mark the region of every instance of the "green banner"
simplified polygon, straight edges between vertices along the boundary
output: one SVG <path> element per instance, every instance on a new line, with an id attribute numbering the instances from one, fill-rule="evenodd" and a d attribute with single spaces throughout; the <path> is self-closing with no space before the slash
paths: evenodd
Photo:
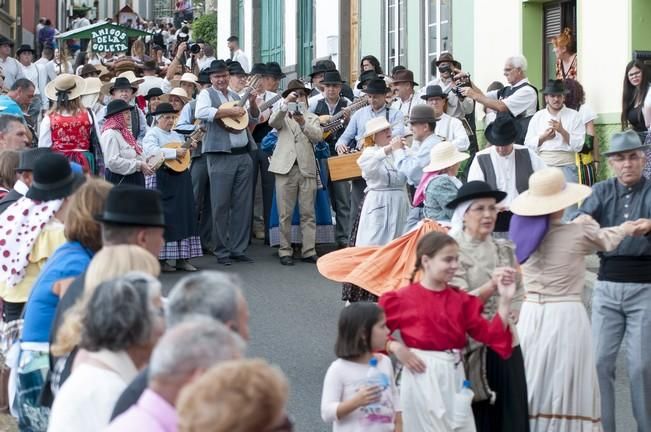
<path id="1" fill-rule="evenodd" d="M 114 27 L 108 27 L 96 29 L 91 32 L 91 44 L 93 52 L 108 52 L 115 53 L 128 51 L 128 34 L 120 28 L 116 26 Z"/>

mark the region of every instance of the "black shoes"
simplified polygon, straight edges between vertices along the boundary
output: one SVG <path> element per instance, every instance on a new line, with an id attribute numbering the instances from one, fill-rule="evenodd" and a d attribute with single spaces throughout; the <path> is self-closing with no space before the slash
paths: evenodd
<path id="1" fill-rule="evenodd" d="M 218 265 L 219 264 L 226 266 L 230 266 L 232 265 L 232 261 L 230 257 L 224 257 L 220 258 L 217 258 Z"/>
<path id="2" fill-rule="evenodd" d="M 315 264 L 317 263 L 318 257 L 317 255 L 311 255 L 313 256 L 305 257 L 301 258 L 301 261 L 304 262 L 308 263 Z"/>
<path id="3" fill-rule="evenodd" d="M 253 259 L 243 254 L 241 255 L 231 255 L 230 258 L 233 262 L 234 261 L 245 263 L 253 263 L 254 261 Z"/>
<path id="4" fill-rule="evenodd" d="M 294 264 L 293 258 L 290 256 L 282 256 L 284 257 L 280 257 L 280 261 L 281 265 L 288 266 L 293 266 Z"/>

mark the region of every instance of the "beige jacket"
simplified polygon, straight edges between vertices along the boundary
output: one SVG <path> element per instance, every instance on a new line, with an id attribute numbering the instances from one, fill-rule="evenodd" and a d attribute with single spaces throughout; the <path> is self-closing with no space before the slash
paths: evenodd
<path id="1" fill-rule="evenodd" d="M 322 130 L 320 126 L 318 117 L 314 114 L 308 112 L 304 113 L 305 123 L 302 131 L 299 124 L 288 116 L 286 111 L 278 110 L 273 112 L 269 120 L 269 125 L 278 131 L 278 140 L 269 167 L 270 172 L 283 175 L 288 173 L 296 162 L 303 177 L 316 178 L 316 161 L 314 151 L 314 145 L 322 140 Z"/>

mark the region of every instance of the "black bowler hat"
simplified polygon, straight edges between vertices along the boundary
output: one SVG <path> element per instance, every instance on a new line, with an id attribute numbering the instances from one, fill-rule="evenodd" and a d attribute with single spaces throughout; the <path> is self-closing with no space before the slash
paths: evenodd
<path id="1" fill-rule="evenodd" d="M 168 103 L 163 102 L 165 103 L 160 103 L 156 109 L 152 114 L 153 115 L 158 115 L 174 113 L 178 113 L 178 111 L 174 109 L 172 105 Z"/>
<path id="2" fill-rule="evenodd" d="M 441 87 L 438 85 L 434 85 L 432 86 L 427 86 L 425 94 L 421 95 L 421 99 L 426 100 L 430 98 L 439 97 L 446 99 L 447 99 L 448 95 L 447 93 L 443 91 Z"/>
<path id="3" fill-rule="evenodd" d="M 8 45 L 11 47 L 15 46 L 14 45 L 14 41 L 4 36 L 0 35 L 0 46 L 4 45 Z"/>
<path id="4" fill-rule="evenodd" d="M 324 78 L 321 83 L 321 84 L 326 85 L 340 85 L 344 84 L 344 82 L 341 77 L 339 71 L 335 70 L 333 71 L 328 71 L 324 73 Z"/>
<path id="5" fill-rule="evenodd" d="M 300 80 L 293 80 L 289 82 L 288 87 L 282 94 L 282 97 L 285 98 L 292 92 L 300 92 L 302 91 L 306 96 L 308 95 L 310 90 L 306 88 Z"/>
<path id="6" fill-rule="evenodd" d="M 235 61 L 230 61 L 232 62 L 228 63 L 228 68 L 231 75 L 247 75 L 246 70 L 245 72 L 243 68 L 240 63 L 241 62 Z"/>
<path id="7" fill-rule="evenodd" d="M 16 52 L 16 54 L 18 57 L 21 53 L 26 52 L 31 52 L 33 55 L 35 51 L 29 44 L 24 44 L 20 46 L 20 47 Z"/>
<path id="8" fill-rule="evenodd" d="M 33 181 L 25 196 L 36 201 L 47 201 L 66 198 L 74 192 L 85 180 L 84 176 L 73 172 L 68 159 L 59 153 L 50 152 L 49 154 L 43 154 L 36 160 L 33 170 Z"/>
<path id="9" fill-rule="evenodd" d="M 109 104 L 107 105 L 105 117 L 108 117 L 131 109 L 131 106 L 125 101 L 121 99 L 117 99 L 109 102 Z"/>
<path id="10" fill-rule="evenodd" d="M 18 172 L 29 171 L 33 171 L 36 161 L 45 154 L 51 153 L 51 149 L 47 147 L 42 147 L 40 148 L 33 148 L 25 150 L 20 152 L 19 157 L 19 163 L 15 170 Z"/>
<path id="11" fill-rule="evenodd" d="M 209 74 L 220 73 L 229 71 L 227 63 L 223 60 L 213 60 L 208 68 L 204 70 Z"/>
<path id="12" fill-rule="evenodd" d="M 199 73 L 198 77 L 197 84 L 203 85 L 204 84 L 211 84 L 210 78 L 210 74 L 205 70 L 203 70 Z"/>
<path id="13" fill-rule="evenodd" d="M 112 224 L 149 227 L 165 227 L 164 215 L 163 210 L 161 196 L 157 190 L 147 189 L 133 185 L 119 185 L 112 188 L 109 192 L 102 215 L 96 215 L 95 218 L 99 222 Z"/>
<path id="14" fill-rule="evenodd" d="M 276 62 L 268 62 L 265 66 L 265 71 L 264 75 L 271 76 L 275 78 L 277 78 L 282 79 L 286 77 L 286 74 L 282 72 L 282 69 L 280 65 Z"/>
<path id="15" fill-rule="evenodd" d="M 164 94 L 161 88 L 155 87 L 150 89 L 145 97 L 146 100 L 150 100 L 153 97 L 159 97 L 163 95 Z"/>
<path id="16" fill-rule="evenodd" d="M 265 75 L 267 70 L 266 67 L 265 63 L 254 63 L 251 69 L 251 75 Z"/>
<path id="17" fill-rule="evenodd" d="M 566 94 L 567 92 L 564 85 L 563 80 L 557 79 L 555 80 L 549 80 L 543 90 L 543 95 L 554 94 Z"/>
<path id="18" fill-rule="evenodd" d="M 498 202 L 502 201 L 507 195 L 507 193 L 502 191 L 492 189 L 488 183 L 481 181 L 470 181 L 462 186 L 458 191 L 456 198 L 449 202 L 445 207 L 449 209 L 454 209 L 460 204 L 469 201 L 481 198 L 494 198 Z"/>
<path id="19" fill-rule="evenodd" d="M 359 78 L 359 82 L 357 86 L 357 89 L 363 89 L 363 84 L 367 82 L 367 81 L 374 80 L 379 78 L 378 74 L 373 70 L 369 70 L 362 72 L 362 73 Z"/>
<path id="20" fill-rule="evenodd" d="M 519 128 L 515 120 L 509 115 L 500 115 L 485 129 L 485 136 L 488 142 L 496 146 L 506 146 L 515 143 L 519 133 Z"/>
<path id="21" fill-rule="evenodd" d="M 384 95 L 391 90 L 386 84 L 385 80 L 381 79 L 372 79 L 368 84 L 364 92 L 371 95 L 374 94 L 380 94 Z"/>
<path id="22" fill-rule="evenodd" d="M 127 89 L 131 89 L 133 92 L 137 91 L 138 87 L 134 85 L 130 82 L 128 78 L 124 77 L 116 77 L 110 88 L 110 93 L 112 94 L 114 90 Z"/>
<path id="23" fill-rule="evenodd" d="M 327 72 L 331 70 L 327 65 L 321 62 L 318 62 L 313 66 L 312 71 L 309 75 L 310 77 L 314 77 L 314 75 L 315 75 Z"/>

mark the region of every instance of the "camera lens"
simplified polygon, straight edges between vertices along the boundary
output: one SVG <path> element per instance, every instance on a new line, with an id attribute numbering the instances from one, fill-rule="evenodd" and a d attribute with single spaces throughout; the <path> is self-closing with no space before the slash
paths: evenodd
<path id="1" fill-rule="evenodd" d="M 201 49 L 200 45 L 195 43 L 190 46 L 190 52 L 194 54 L 198 54 Z"/>

